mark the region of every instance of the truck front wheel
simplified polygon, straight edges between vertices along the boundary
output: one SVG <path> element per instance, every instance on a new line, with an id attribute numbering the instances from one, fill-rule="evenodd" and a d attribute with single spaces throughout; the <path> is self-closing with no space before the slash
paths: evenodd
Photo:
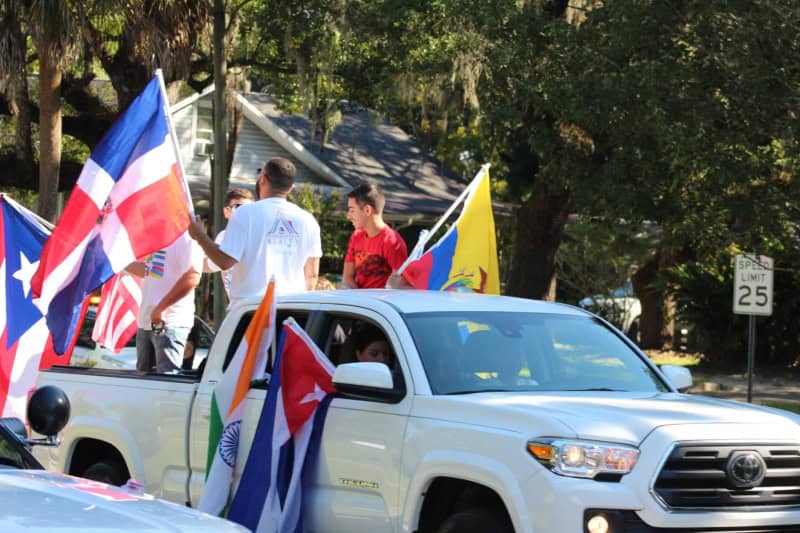
<path id="1" fill-rule="evenodd" d="M 448 517 L 441 525 L 438 529 L 436 533 L 484 533 L 488 532 L 499 533 L 513 533 L 513 527 L 505 517 L 501 517 L 489 510 L 484 508 L 474 508 L 456 512 Z"/>
<path id="2" fill-rule="evenodd" d="M 128 479 L 123 479 L 126 468 L 116 460 L 112 459 L 105 459 L 97 462 L 88 467 L 80 476 L 84 478 L 109 484 L 119 486 L 123 485 Z"/>

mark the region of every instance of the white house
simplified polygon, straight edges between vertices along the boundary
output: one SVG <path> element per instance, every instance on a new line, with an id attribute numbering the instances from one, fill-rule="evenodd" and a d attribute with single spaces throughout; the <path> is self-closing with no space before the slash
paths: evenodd
<path id="1" fill-rule="evenodd" d="M 262 93 L 235 93 L 234 97 L 243 110 L 243 116 L 229 178 L 229 187 L 253 188 L 258 170 L 269 158 L 279 156 L 291 159 L 298 169 L 297 183 L 310 183 L 324 189 L 340 190 L 344 194 L 360 181 L 365 180 L 377 183 L 385 192 L 387 199 L 385 217 L 397 225 L 408 225 L 418 221 L 435 219 L 447 209 L 465 185 L 430 157 L 402 130 L 383 121 L 376 121 L 367 111 L 349 104 L 343 105 L 341 122 L 330 135 L 324 147 L 320 149 L 319 140 L 312 140 L 309 120 L 304 117 L 283 113 L 273 104 L 269 95 Z M 192 194 L 196 198 L 208 198 L 211 169 L 210 156 L 212 138 L 212 87 L 181 101 L 172 107 L 173 117 Z"/>

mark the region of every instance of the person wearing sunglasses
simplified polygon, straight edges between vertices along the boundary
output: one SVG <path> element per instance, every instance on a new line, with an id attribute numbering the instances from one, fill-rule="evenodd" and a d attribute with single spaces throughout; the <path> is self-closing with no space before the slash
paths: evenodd
<path id="1" fill-rule="evenodd" d="M 224 217 L 228 222 L 238 207 L 255 201 L 255 196 L 250 190 L 243 188 L 234 188 L 227 191 L 223 211 Z M 231 274 L 230 270 L 223 270 L 210 259 L 206 258 L 204 268 L 204 272 L 211 273 L 221 271 L 221 277 L 225 291 L 227 296 L 230 297 Z M 227 230 L 223 229 L 217 235 L 213 241 L 218 245 L 221 243 Z"/>
<path id="2" fill-rule="evenodd" d="M 251 204 L 238 207 L 228 222 L 225 235 L 220 244 L 215 243 L 206 233 L 199 221 L 193 221 L 189 228 L 189 233 L 200 245 L 208 257 L 222 269 L 231 269 L 230 306 L 246 298 L 263 297 L 270 278 L 274 277 L 276 281 L 275 289 L 278 294 L 314 290 L 319 276 L 319 261 L 322 254 L 320 227 L 313 215 L 287 199 L 295 184 L 296 167 L 292 162 L 284 158 L 276 157 L 270 159 L 258 175 L 256 184 L 259 200 Z"/>

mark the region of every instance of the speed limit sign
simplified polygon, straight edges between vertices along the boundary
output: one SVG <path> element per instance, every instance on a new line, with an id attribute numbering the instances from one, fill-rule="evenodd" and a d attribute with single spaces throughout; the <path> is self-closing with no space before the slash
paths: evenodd
<path id="1" fill-rule="evenodd" d="M 735 256 L 734 283 L 734 293 L 733 310 L 735 314 L 758 315 L 768 316 L 772 314 L 773 282 L 773 259 L 765 255 L 742 254 Z"/>

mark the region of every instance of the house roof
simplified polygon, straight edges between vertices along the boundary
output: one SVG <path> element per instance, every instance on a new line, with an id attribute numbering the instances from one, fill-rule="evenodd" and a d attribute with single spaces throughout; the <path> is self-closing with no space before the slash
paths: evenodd
<path id="1" fill-rule="evenodd" d="M 281 112 L 267 93 L 242 93 L 243 98 L 279 129 L 283 131 L 336 176 L 352 187 L 364 180 L 379 184 L 386 196 L 386 210 L 388 214 L 413 213 L 424 215 L 439 215 L 445 211 L 465 187 L 465 183 L 457 180 L 450 172 L 422 150 L 407 133 L 383 120 L 377 120 L 366 110 L 347 103 L 342 110 L 342 119 L 331 134 L 322 151 L 318 139 L 312 139 L 310 122 L 306 117 Z"/>

